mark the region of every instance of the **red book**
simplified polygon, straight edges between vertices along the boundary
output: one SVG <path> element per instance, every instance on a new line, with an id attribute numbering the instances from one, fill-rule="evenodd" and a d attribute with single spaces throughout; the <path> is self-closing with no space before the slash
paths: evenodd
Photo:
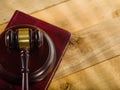
<path id="1" fill-rule="evenodd" d="M 57 55 L 56 56 L 56 60 L 54 68 L 51 72 L 52 73 L 48 74 L 46 78 L 45 78 L 41 81 L 30 84 L 29 90 L 46 90 L 48 87 L 59 65 L 68 43 L 70 39 L 71 35 L 69 32 L 55 26 L 38 19 L 28 15 L 19 11 L 16 11 L 7 26 L 6 29 L 12 26 L 18 25 L 25 24 L 36 26 L 40 28 L 46 32 L 51 38 L 54 43 Z M 12 76 L 13 77 L 17 75 L 20 75 L 21 73 L 20 68 L 21 70 L 21 63 L 19 53 L 12 51 L 10 51 L 6 48 L 4 38 L 6 30 L 0 35 L 0 90 L 21 90 L 21 84 L 13 83 L 9 82 L 13 80 L 8 76 L 7 76 L 8 74 Z M 35 69 L 39 68 L 44 61 L 41 57 L 40 54 L 33 52 L 34 53 L 31 57 L 29 64 L 30 72 L 34 71 Z M 43 57 L 47 54 L 44 54 L 48 51 L 45 51 L 42 57 Z"/>

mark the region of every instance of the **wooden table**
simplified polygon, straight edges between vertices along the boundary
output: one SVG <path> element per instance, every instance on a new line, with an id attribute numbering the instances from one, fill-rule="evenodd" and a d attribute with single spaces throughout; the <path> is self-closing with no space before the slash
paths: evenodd
<path id="1" fill-rule="evenodd" d="M 119 19 L 120 13 L 120 1 L 118 0 L 114 0 L 114 2 L 111 0 L 67 0 L 65 1 L 60 3 L 36 12 L 31 14 L 33 16 L 48 22 L 71 32 L 72 34 L 72 38 L 70 43 L 65 54 L 58 70 L 57 71 L 49 88 L 49 90 L 116 90 L 120 89 L 120 81 L 119 83 L 120 77 L 120 27 L 120 17 Z M 0 32 L 2 32 L 7 24 L 8 23 L 0 25 Z"/>

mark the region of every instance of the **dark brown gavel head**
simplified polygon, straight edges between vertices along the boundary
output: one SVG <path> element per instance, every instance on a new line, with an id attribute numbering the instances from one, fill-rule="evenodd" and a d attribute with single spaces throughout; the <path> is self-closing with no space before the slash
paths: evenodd
<path id="1" fill-rule="evenodd" d="M 24 27 L 20 27 L 18 28 L 17 28 L 13 30 L 11 29 L 6 32 L 5 37 L 5 43 L 8 48 L 16 50 L 32 50 L 33 48 L 37 48 L 42 46 L 43 44 L 43 32 L 34 28 Z"/>

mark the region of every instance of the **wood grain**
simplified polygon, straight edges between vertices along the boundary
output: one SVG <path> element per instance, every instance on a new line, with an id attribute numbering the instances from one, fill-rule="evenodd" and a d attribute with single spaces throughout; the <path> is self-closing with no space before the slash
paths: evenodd
<path id="1" fill-rule="evenodd" d="M 116 57 L 120 55 L 120 27 L 119 29 L 120 23 L 120 18 L 116 18 L 118 19 L 112 19 L 107 21 L 84 30 L 81 30 L 74 33 L 73 34 L 71 42 L 64 57 L 63 56 L 63 61 L 62 61 L 54 79 L 62 78 L 68 75 L 85 69 L 96 64 L 98 64 L 106 60 L 108 60 L 112 58 Z"/>
<path id="2" fill-rule="evenodd" d="M 31 0 L 27 1 L 28 0 L 19 0 L 21 1 L 17 0 L 9 0 L 11 1 L 7 0 L 0 0 L 0 24 L 2 24 L 9 21 L 10 19 L 10 18 L 14 12 L 15 10 L 19 10 L 23 11 L 27 13 L 31 13 L 35 12 L 39 10 L 43 10 L 44 9 L 55 5 L 65 1 L 66 0 L 33 0 L 35 1 Z"/>
<path id="3" fill-rule="evenodd" d="M 68 76 L 52 82 L 48 90 L 119 90 L 120 88 L 120 67 L 119 69 L 120 65 L 120 57 L 116 57 L 102 63 L 98 64 L 93 67 L 88 68 L 85 70 L 78 72 L 72 74 Z"/>
<path id="4" fill-rule="evenodd" d="M 119 30 L 120 22 L 120 0 L 69 0 L 65 1 L 67 2 L 63 2 L 57 5 L 51 5 L 53 6 L 47 8 L 31 14 L 33 16 L 48 22 L 71 32 L 72 34 L 72 38 L 69 47 L 68 47 L 66 52 L 54 78 L 49 88 L 49 90 L 119 90 L 120 88 L 120 82 L 119 84 L 120 76 L 120 68 L 119 70 L 120 64 L 120 28 Z M 7 24 L 2 24 L 4 25 L 0 25 L 0 32 L 2 32 Z"/>
<path id="5" fill-rule="evenodd" d="M 117 19 L 113 19 L 103 22 L 102 23 L 91 27 L 87 29 L 75 32 L 70 44 L 66 53 L 55 76 L 49 88 L 49 90 L 119 90 L 120 88 L 120 82 L 119 84 L 120 76 L 120 68 L 119 70 L 120 64 L 120 27 L 119 29 L 120 23 L 120 18 L 115 18 Z"/>
<path id="6" fill-rule="evenodd" d="M 67 1 L 52 7 L 46 9 L 39 12 L 33 13 L 32 16 L 34 16 L 38 18 L 48 22 L 62 28 L 67 30 L 71 32 L 75 32 L 89 27 L 100 23 L 101 22 L 105 21 L 112 18 L 116 18 L 120 16 L 120 0 L 114 0 L 114 2 L 111 0 L 69 0 Z"/>

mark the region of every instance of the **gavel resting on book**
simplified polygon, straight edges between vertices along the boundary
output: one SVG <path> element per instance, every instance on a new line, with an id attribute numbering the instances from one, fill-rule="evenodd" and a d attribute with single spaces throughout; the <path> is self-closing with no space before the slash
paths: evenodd
<path id="1" fill-rule="evenodd" d="M 29 90 L 29 78 L 33 80 L 30 80 L 34 82 L 34 79 L 37 81 L 43 80 L 50 72 L 54 67 L 55 61 L 56 53 L 55 49 L 54 44 L 51 39 L 48 34 L 39 28 L 34 26 L 28 25 L 17 25 L 19 26 L 15 26 L 8 28 L 7 27 L 7 32 L 5 34 L 5 44 L 9 49 L 10 50 L 15 50 L 16 52 L 20 52 L 21 62 L 22 66 L 21 70 L 22 76 L 21 80 L 22 82 L 22 90 Z M 48 44 L 49 50 L 48 57 L 44 65 L 37 70 L 31 74 L 29 76 L 29 56 L 30 54 L 28 53 L 32 53 L 32 51 L 38 48 L 42 48 L 44 41 L 45 39 Z M 36 78 L 37 78 L 39 79 L 36 80 Z"/>

